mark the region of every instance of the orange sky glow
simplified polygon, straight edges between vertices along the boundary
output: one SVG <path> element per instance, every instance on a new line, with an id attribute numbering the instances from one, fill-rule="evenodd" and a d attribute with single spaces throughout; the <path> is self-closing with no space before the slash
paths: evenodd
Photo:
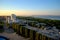
<path id="1" fill-rule="evenodd" d="M 51 15 L 53 12 L 53 14 L 58 12 L 56 11 L 52 12 L 54 11 L 41 11 L 33 10 L 35 11 L 31 10 L 0 10 L 0 16 L 4 15 L 4 16 L 8 15 L 15 14 L 19 16 L 25 16 L 36 15 Z M 56 13 L 55 15 L 57 15 Z M 60 13 L 60 12 L 59 11 L 59 13 Z"/>

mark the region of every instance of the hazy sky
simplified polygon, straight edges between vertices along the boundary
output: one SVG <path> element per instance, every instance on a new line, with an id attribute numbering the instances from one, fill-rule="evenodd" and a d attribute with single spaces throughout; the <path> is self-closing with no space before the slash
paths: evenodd
<path id="1" fill-rule="evenodd" d="M 60 15 L 60 0 L 0 0 L 0 15 L 8 15 L 12 14 L 21 15 Z"/>

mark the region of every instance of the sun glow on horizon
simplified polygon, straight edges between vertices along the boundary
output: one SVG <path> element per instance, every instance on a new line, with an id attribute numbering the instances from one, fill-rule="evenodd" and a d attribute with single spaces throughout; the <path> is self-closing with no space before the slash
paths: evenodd
<path id="1" fill-rule="evenodd" d="M 48 11 L 44 10 L 46 11 L 36 10 L 0 10 L 0 16 L 4 15 L 4 16 L 8 15 L 15 14 L 19 16 L 24 16 L 37 15 L 51 15 L 53 12 L 53 15 L 57 15 L 57 12 L 59 15 L 60 12 L 56 11 Z"/>
<path id="2" fill-rule="evenodd" d="M 13 14 L 20 15 L 20 16 L 25 15 L 23 16 L 27 15 L 27 16 L 36 14 L 37 15 L 36 13 L 39 13 L 37 14 L 42 13 L 38 11 L 26 10 L 0 10 L 0 15 L 9 15 Z"/>

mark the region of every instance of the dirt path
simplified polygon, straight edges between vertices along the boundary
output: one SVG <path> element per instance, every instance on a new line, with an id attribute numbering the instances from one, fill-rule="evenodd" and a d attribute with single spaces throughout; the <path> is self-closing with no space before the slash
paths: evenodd
<path id="1" fill-rule="evenodd" d="M 5 33 L 0 33 L 0 36 L 4 36 L 10 39 L 11 40 L 27 40 L 29 39 L 25 39 L 25 38 L 20 36 L 15 33 L 9 33 L 3 32 Z"/>
<path id="2" fill-rule="evenodd" d="M 24 38 L 25 37 L 21 37 L 21 36 L 16 34 L 13 29 L 9 28 L 8 29 L 5 25 L 4 28 L 4 32 L 2 33 L 0 33 L 0 36 L 4 36 L 10 39 L 11 40 L 29 40 Z"/>

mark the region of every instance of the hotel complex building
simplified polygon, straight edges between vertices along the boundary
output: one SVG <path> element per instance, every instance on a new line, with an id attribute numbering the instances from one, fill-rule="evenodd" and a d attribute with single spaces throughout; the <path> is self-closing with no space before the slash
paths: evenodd
<path id="1" fill-rule="evenodd" d="M 59 30 L 54 26 L 53 27 L 47 27 L 42 25 L 46 25 L 44 23 L 39 23 L 38 25 L 41 25 L 41 27 L 44 27 L 44 29 L 41 29 L 41 28 L 36 28 L 36 27 L 33 27 L 28 25 L 28 22 L 32 22 L 32 21 L 25 21 L 25 20 L 22 20 L 20 19 L 20 21 L 17 20 L 16 15 L 13 14 L 10 17 L 7 17 L 7 21 L 8 23 L 14 23 L 12 24 L 12 28 L 16 31 L 17 34 L 22 36 L 26 38 L 30 38 L 30 40 L 60 40 L 60 34 L 59 34 Z M 27 24 L 24 24 L 25 22 L 27 22 Z M 17 22 L 19 23 L 17 24 Z M 21 21 L 23 21 L 21 22 Z M 23 23 L 22 22 L 23 22 Z"/>

